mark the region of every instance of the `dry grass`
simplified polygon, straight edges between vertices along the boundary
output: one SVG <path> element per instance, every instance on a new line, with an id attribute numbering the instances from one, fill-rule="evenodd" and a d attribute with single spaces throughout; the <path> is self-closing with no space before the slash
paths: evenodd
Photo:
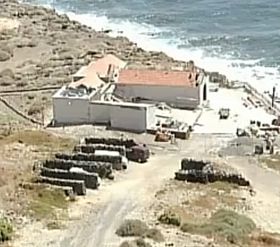
<path id="1" fill-rule="evenodd" d="M 217 207 L 218 203 L 217 199 L 211 196 L 207 195 L 202 195 L 204 196 L 200 196 L 196 199 L 190 203 L 192 207 L 198 207 L 210 210 L 214 210 Z"/>
<path id="2" fill-rule="evenodd" d="M 263 157 L 261 160 L 267 167 L 272 169 L 280 171 L 280 155 L 272 155 L 268 157 Z"/>
<path id="3" fill-rule="evenodd" d="M 267 247 L 279 247 L 280 245 L 280 235 L 278 234 L 272 233 L 268 233 L 264 232 L 262 233 L 257 233 L 251 236 L 250 246 Z"/>
<path id="4" fill-rule="evenodd" d="M 64 138 L 47 132 L 42 130 L 24 130 L 14 132 L 8 135 L 3 136 L 0 140 L 0 146 L 2 147 L 1 154 L 3 168 L 0 163 L 1 173 L 0 180 L 4 180 L 1 182 L 0 193 L 1 199 L 5 208 L 14 210 L 21 213 L 21 212 L 26 213 L 27 204 L 29 209 L 35 214 L 36 218 L 43 218 L 45 213 L 48 216 L 53 209 L 62 207 L 53 204 L 57 201 L 53 200 L 49 193 L 40 188 L 38 190 L 33 188 L 19 188 L 19 184 L 23 184 L 30 183 L 34 177 L 32 170 L 35 161 L 41 160 L 50 157 L 53 153 L 65 150 L 72 150 L 75 144 L 75 140 L 68 138 Z M 61 198 L 61 194 L 57 193 L 58 198 Z M 59 199 L 58 199 L 59 204 L 64 201 Z M 48 203 L 44 203 L 45 199 L 49 201 Z M 5 164 L 9 164 L 9 170 Z"/>
<path id="5" fill-rule="evenodd" d="M 232 189 L 233 190 L 239 189 L 239 186 L 235 184 L 226 182 L 224 182 L 216 181 L 218 182 L 210 183 L 206 186 L 209 186 L 211 189 L 224 192 L 227 193 L 231 193 Z"/>
<path id="6" fill-rule="evenodd" d="M 58 225 L 57 221 L 54 225 L 55 220 L 56 221 L 64 218 L 68 215 L 65 213 L 69 203 L 62 189 L 56 189 L 42 185 L 35 185 L 37 186 L 30 187 L 28 193 L 27 193 L 30 201 L 27 208 L 28 210 L 28 214 L 34 218 L 38 220 L 44 220 L 48 221 L 48 225 L 56 226 Z"/>
<path id="7" fill-rule="evenodd" d="M 45 131 L 39 130 L 26 130 L 22 131 L 18 131 L 11 134 L 7 136 L 2 136 L 2 138 L 0 138 L 0 145 L 3 145 L 15 143 L 21 143 L 30 146 L 37 146 L 43 148 L 49 149 L 53 149 L 54 151 L 63 150 L 68 150 L 66 149 L 72 150 L 76 143 L 76 141 L 70 138 L 66 138 L 55 135 Z"/>
<path id="8" fill-rule="evenodd" d="M 8 220 L 4 218 L 0 218 L 0 246 L 1 244 L 1 243 L 9 240 L 12 238 L 13 231 L 13 227 L 12 226 Z"/>

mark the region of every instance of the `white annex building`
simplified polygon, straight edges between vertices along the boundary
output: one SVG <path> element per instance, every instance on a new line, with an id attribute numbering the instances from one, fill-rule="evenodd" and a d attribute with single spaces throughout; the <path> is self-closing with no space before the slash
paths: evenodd
<path id="1" fill-rule="evenodd" d="M 135 132 L 144 132 L 156 125 L 156 107 L 149 104 L 141 104 L 125 102 L 118 102 L 94 100 L 95 94 L 99 91 L 94 90 L 90 93 L 82 89 L 74 89 L 76 90 L 64 87 L 53 96 L 53 116 L 55 125 L 88 124 L 103 124 L 109 126 L 114 129 L 134 131 Z"/>

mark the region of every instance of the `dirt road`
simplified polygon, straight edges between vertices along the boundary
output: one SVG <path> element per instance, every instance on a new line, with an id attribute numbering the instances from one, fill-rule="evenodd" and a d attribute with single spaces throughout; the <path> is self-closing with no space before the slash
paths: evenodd
<path id="1" fill-rule="evenodd" d="M 76 246 L 90 247 L 94 246 L 103 247 L 118 246 L 120 240 L 115 234 L 115 230 L 125 217 L 138 212 L 136 211 L 150 204 L 155 194 L 167 180 L 174 177 L 174 173 L 179 167 L 181 158 L 190 156 L 203 158 L 207 152 L 220 144 L 220 139 L 213 136 L 208 136 L 196 135 L 190 141 L 179 143 L 175 150 L 177 151 L 157 150 L 155 156 L 153 156 L 147 164 L 131 164 L 125 174 L 120 175 L 116 182 L 104 189 L 101 188 L 100 195 L 104 205 L 98 215 L 95 214 L 89 215 L 87 219 L 83 219 L 71 227 L 66 234 L 66 236 L 60 243 L 60 247 L 78 247 Z"/>
<path id="2" fill-rule="evenodd" d="M 121 179 L 112 185 L 104 190 L 100 191 L 104 206 L 98 214 L 90 215 L 85 223 L 83 218 L 81 222 L 82 225 L 78 224 L 66 234 L 67 237 L 61 241 L 61 247 L 72 247 L 81 246 L 85 247 L 100 246 L 118 246 L 119 240 L 115 233 L 116 229 L 126 216 L 152 199 L 155 193 L 163 182 L 167 179 L 173 176 L 174 172 L 178 166 L 177 162 L 173 162 L 178 158 L 172 154 L 170 155 L 165 155 L 165 163 L 160 163 L 163 157 L 159 156 L 152 158 L 149 164 L 131 164 L 126 174 L 122 175 Z"/>
<path id="3" fill-rule="evenodd" d="M 83 212 L 83 216 L 76 220 L 73 219 L 66 231 L 61 231 L 56 235 L 52 234 L 46 243 L 36 241 L 33 236 L 30 242 L 14 246 L 67 247 L 118 247 L 122 240 L 116 236 L 115 232 L 119 224 L 126 218 L 141 218 L 143 210 L 149 206 L 153 201 L 156 192 L 160 190 L 165 182 L 174 177 L 174 172 L 180 167 L 180 161 L 182 157 L 191 157 L 203 159 L 213 159 L 221 160 L 217 155 L 217 150 L 229 140 L 231 139 L 231 135 L 204 135 L 194 134 L 190 140 L 178 143 L 176 146 L 164 145 L 152 145 L 154 154 L 148 163 L 144 164 L 137 164 L 131 163 L 126 171 L 117 173 L 115 181 L 103 183 L 98 191 L 89 191 L 89 196 L 85 197 L 90 203 L 87 207 L 88 211 L 86 213 L 79 208 L 79 201 L 74 206 L 79 211 Z M 257 192 L 256 196 L 252 198 L 252 204 L 255 207 L 249 213 L 255 221 L 257 225 L 272 231 L 280 231 L 280 220 L 277 220 L 277 216 L 280 209 L 279 193 L 280 183 L 279 175 L 272 172 L 267 171 L 253 163 L 248 162 L 248 157 L 239 158 L 235 157 L 226 159 L 222 157 L 222 161 L 227 161 L 229 165 L 234 167 L 241 171 L 247 178 L 251 180 Z M 46 239 L 46 232 L 42 232 L 37 235 L 36 239 Z"/>

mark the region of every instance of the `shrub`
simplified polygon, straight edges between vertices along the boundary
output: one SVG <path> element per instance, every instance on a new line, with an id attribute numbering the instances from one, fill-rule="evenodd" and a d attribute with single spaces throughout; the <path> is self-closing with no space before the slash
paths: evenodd
<path id="1" fill-rule="evenodd" d="M 27 114 L 30 115 L 35 115 L 41 113 L 43 109 L 42 106 L 39 106 L 34 104 L 34 105 L 31 106 L 28 110 Z"/>
<path id="2" fill-rule="evenodd" d="M 181 228 L 182 231 L 197 234 L 221 238 L 228 242 L 236 244 L 240 242 L 244 242 L 244 241 L 248 236 L 255 228 L 255 224 L 252 220 L 245 216 L 229 210 L 224 210 L 222 209 L 213 214 L 210 219 L 206 222 L 201 224 L 197 224 L 188 222 L 183 224 Z"/>
<path id="3" fill-rule="evenodd" d="M 145 234 L 146 233 L 148 229 L 147 225 L 143 222 L 139 220 L 125 220 L 120 226 L 117 230 L 116 233 L 117 235 L 122 237 L 133 236 L 141 236 Z"/>
<path id="4" fill-rule="evenodd" d="M 35 95 L 30 94 L 28 95 L 27 96 L 27 97 L 29 100 L 33 100 L 35 97 Z"/>
<path id="5" fill-rule="evenodd" d="M 154 229 L 150 229 L 145 233 L 145 237 L 149 238 L 157 242 L 162 242 L 164 241 L 164 237 L 160 231 L 160 230 L 153 228 Z"/>
<path id="6" fill-rule="evenodd" d="M 137 247 L 152 247 L 152 245 L 146 242 L 145 241 L 144 239 L 140 238 L 141 239 L 137 239 L 135 242 Z"/>
<path id="7" fill-rule="evenodd" d="M 161 215 L 160 215 L 158 219 L 161 223 L 170 225 L 179 226 L 180 226 L 181 223 L 181 219 L 180 218 L 176 213 L 169 210 L 170 211 L 166 211 Z"/>
<path id="8" fill-rule="evenodd" d="M 25 81 L 20 81 L 16 83 L 16 87 L 24 87 L 28 85 L 29 84 Z"/>
<path id="9" fill-rule="evenodd" d="M 13 80 L 15 76 L 14 75 L 13 71 L 10 69 L 5 69 L 0 72 L 0 77 L 6 77 L 13 78 Z"/>
<path id="10" fill-rule="evenodd" d="M 42 220 L 44 219 L 51 220 L 56 217 L 55 209 L 60 209 L 64 211 L 62 211 L 64 214 L 69 204 L 63 190 L 50 188 L 43 186 L 36 186 L 34 191 L 30 191 L 32 200 L 31 201 L 29 205 L 29 209 L 32 216 L 38 220 Z"/>
<path id="11" fill-rule="evenodd" d="M 12 226 L 8 221 L 8 220 L 4 218 L 0 218 L 0 243 L 6 241 L 10 240 L 12 236 L 13 230 Z"/>
<path id="12" fill-rule="evenodd" d="M 133 241 L 126 241 L 122 243 L 121 244 L 119 247 L 137 247 L 136 243 Z"/>
<path id="13" fill-rule="evenodd" d="M 47 223 L 47 226 L 48 230 L 52 230 L 61 229 L 62 227 L 62 225 L 57 221 L 51 221 Z"/>
<path id="14" fill-rule="evenodd" d="M 152 247 L 151 244 L 150 244 L 146 242 L 145 241 L 145 240 L 141 238 L 133 241 L 126 241 L 122 243 L 119 247 Z"/>

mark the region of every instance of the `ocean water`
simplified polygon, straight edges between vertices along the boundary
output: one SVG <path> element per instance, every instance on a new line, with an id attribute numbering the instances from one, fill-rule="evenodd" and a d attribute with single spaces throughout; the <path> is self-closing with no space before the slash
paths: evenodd
<path id="1" fill-rule="evenodd" d="M 197 65 L 211 71 L 217 71 L 226 75 L 231 80 L 245 81 L 250 83 L 260 91 L 271 90 L 274 85 L 280 88 L 280 1 L 274 0 L 236 0 L 232 1 L 222 0 L 199 0 L 193 1 L 187 0 L 66 0 L 23 0 L 30 3 L 43 5 L 54 8 L 59 12 L 68 14 L 70 18 L 92 27 L 97 30 L 108 29 L 113 30 L 111 36 L 124 35 L 144 49 L 162 51 L 177 59 L 186 60 L 194 60 Z"/>

